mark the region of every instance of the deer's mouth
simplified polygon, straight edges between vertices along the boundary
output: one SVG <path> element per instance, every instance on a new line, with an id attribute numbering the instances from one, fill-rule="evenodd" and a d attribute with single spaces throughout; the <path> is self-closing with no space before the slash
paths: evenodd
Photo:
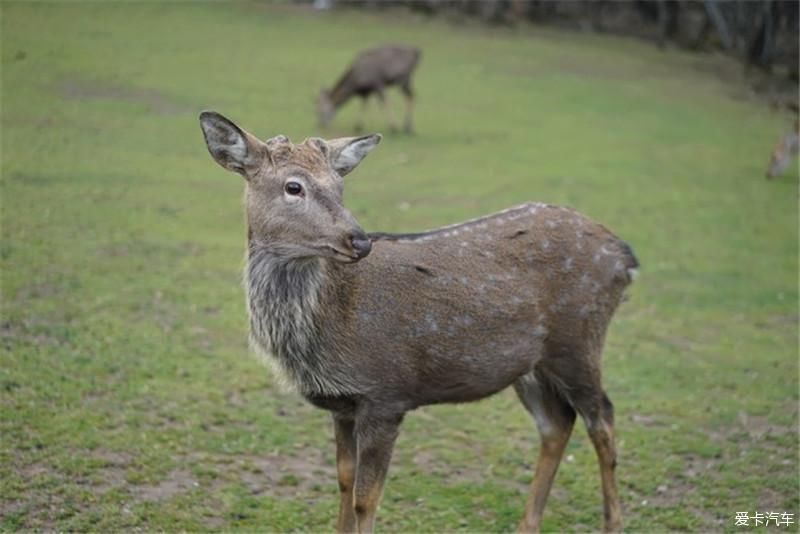
<path id="1" fill-rule="evenodd" d="M 346 263 L 353 263 L 358 262 L 360 258 L 356 255 L 349 253 L 343 251 L 331 246 L 325 248 L 332 253 L 334 259 L 341 262 Z"/>

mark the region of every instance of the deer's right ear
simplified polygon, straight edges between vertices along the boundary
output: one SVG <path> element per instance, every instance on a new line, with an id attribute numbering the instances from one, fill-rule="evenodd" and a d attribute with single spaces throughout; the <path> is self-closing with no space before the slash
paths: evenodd
<path id="1" fill-rule="evenodd" d="M 258 139 L 241 129 L 231 121 L 218 113 L 211 111 L 203 111 L 199 117 L 201 126 L 209 152 L 216 162 L 228 170 L 239 173 L 246 178 L 259 169 L 268 155 L 266 146 Z"/>
<path id="2" fill-rule="evenodd" d="M 381 134 L 366 135 L 368 136 L 341 138 L 326 141 L 330 150 L 330 159 L 333 167 L 342 177 L 350 173 L 370 151 L 378 145 L 382 138 Z"/>

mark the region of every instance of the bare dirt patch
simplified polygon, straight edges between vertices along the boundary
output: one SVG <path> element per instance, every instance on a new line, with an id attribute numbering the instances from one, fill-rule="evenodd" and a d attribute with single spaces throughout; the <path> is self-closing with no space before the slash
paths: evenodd
<path id="1" fill-rule="evenodd" d="M 240 465 L 246 465 L 250 469 L 241 471 L 241 480 L 253 494 L 268 494 L 272 496 L 286 497 L 305 496 L 311 491 L 326 486 L 331 488 L 335 487 L 336 476 L 334 467 L 326 463 L 321 452 L 313 449 L 302 449 L 297 456 L 291 455 L 275 454 L 253 457 L 246 457 L 240 461 Z"/>
<path id="2" fill-rule="evenodd" d="M 717 459 L 704 458 L 693 454 L 688 454 L 684 456 L 684 464 L 685 466 L 681 476 L 688 480 L 705 477 L 710 472 L 714 472 L 717 468 L 719 463 Z"/>
<path id="3" fill-rule="evenodd" d="M 633 490 L 635 508 L 640 507 L 667 509 L 683 508 L 689 511 L 702 522 L 701 530 L 719 529 L 725 520 L 695 504 L 699 497 L 698 493 L 697 482 L 709 478 L 714 478 L 719 468 L 720 460 L 716 458 L 706 458 L 693 454 L 684 454 L 683 459 L 683 468 L 678 472 L 673 473 L 662 480 L 652 492 L 643 493 Z"/>
<path id="4" fill-rule="evenodd" d="M 759 511 L 770 512 L 779 511 L 787 511 L 791 512 L 791 497 L 782 494 L 769 487 L 763 487 L 760 491 L 755 504 L 755 509 Z"/>
<path id="5" fill-rule="evenodd" d="M 752 440 L 760 440 L 769 435 L 774 436 L 782 436 L 791 433 L 796 433 L 796 429 L 792 429 L 783 425 L 776 425 L 771 423 L 766 416 L 762 416 L 749 414 L 741 410 L 737 416 L 739 424 L 747 433 Z"/>
<path id="6" fill-rule="evenodd" d="M 481 469 L 478 464 L 470 463 L 464 466 L 454 465 L 429 450 L 418 450 L 413 453 L 412 461 L 417 471 L 436 476 L 445 485 L 480 485 L 487 481 L 486 471 Z M 527 494 L 529 486 L 527 482 L 521 482 L 517 480 L 495 476 L 491 478 L 492 484 L 501 486 L 508 490 L 521 495 Z M 533 476 L 533 466 L 526 464 L 520 467 L 525 474 Z M 555 494 L 562 490 L 553 488 Z"/>
<path id="7" fill-rule="evenodd" d="M 68 100 L 90 101 L 95 100 L 111 100 L 145 105 L 150 113 L 161 115 L 174 115 L 193 110 L 192 108 L 156 90 L 129 86 L 117 85 L 105 82 L 74 79 L 67 79 L 57 85 L 56 90 L 61 97 Z"/>
<path id="8" fill-rule="evenodd" d="M 673 477 L 657 486 L 655 493 L 649 497 L 650 505 L 658 507 L 671 508 L 679 506 L 691 499 L 696 490 L 695 485 L 678 477 Z"/>
<path id="9" fill-rule="evenodd" d="M 163 501 L 199 488 L 208 493 L 213 493 L 223 486 L 229 484 L 241 483 L 254 495 L 268 495 L 272 497 L 294 498 L 300 496 L 305 497 L 322 487 L 335 488 L 336 476 L 332 458 L 326 458 L 321 451 L 311 448 L 303 448 L 288 454 L 274 452 L 262 455 L 228 455 L 205 453 L 194 453 L 179 459 L 176 467 L 160 480 L 151 484 L 132 484 L 126 480 L 126 471 L 134 466 L 129 455 L 104 452 L 93 452 L 91 456 L 104 459 L 105 463 L 99 470 L 92 487 L 100 494 L 114 489 L 122 489 L 130 494 L 132 504 Z"/>
<path id="10" fill-rule="evenodd" d="M 752 446 L 767 447 L 774 438 L 779 438 L 789 435 L 797 435 L 798 428 L 771 422 L 767 416 L 752 414 L 739 410 L 735 424 L 716 428 L 707 428 L 702 431 L 713 443 L 726 443 L 730 441 L 735 441 L 746 446 Z M 798 409 L 796 402 L 789 402 L 779 408 L 780 413 L 792 415 L 796 422 Z"/>
<path id="11" fill-rule="evenodd" d="M 199 484 L 189 472 L 181 469 L 175 469 L 169 472 L 167 476 L 156 484 L 142 485 L 135 485 L 130 487 L 131 494 L 136 502 L 157 502 L 169 499 L 175 496 L 189 491 L 199 486 Z"/>
<path id="12" fill-rule="evenodd" d="M 96 459 L 102 461 L 103 465 L 93 486 L 97 493 L 105 493 L 112 489 L 124 486 L 126 483 L 125 474 L 132 461 L 131 455 L 126 453 L 104 450 L 106 449 L 101 449 L 92 451 L 91 456 Z"/>
<path id="13" fill-rule="evenodd" d="M 634 413 L 629 416 L 630 421 L 637 425 L 640 425 L 646 427 L 661 427 L 666 426 L 666 422 L 659 420 L 658 416 L 644 414 Z"/>

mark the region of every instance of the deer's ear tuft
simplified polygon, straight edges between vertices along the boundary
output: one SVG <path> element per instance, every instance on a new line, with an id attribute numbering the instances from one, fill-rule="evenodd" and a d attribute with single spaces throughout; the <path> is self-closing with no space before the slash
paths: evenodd
<path id="1" fill-rule="evenodd" d="M 203 111 L 199 117 L 200 123 L 209 152 L 215 161 L 223 167 L 247 177 L 260 167 L 266 154 L 265 146 L 258 139 L 244 131 L 231 121 L 220 114 L 213 111 Z"/>
<path id="2" fill-rule="evenodd" d="M 331 152 L 329 156 L 332 166 L 342 177 L 351 172 L 372 149 L 379 144 L 382 138 L 381 134 L 374 134 L 366 136 L 334 139 L 327 142 Z"/>

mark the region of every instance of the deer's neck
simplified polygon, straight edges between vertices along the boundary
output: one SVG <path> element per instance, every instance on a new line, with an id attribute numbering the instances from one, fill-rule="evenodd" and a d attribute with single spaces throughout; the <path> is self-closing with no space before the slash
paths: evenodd
<path id="1" fill-rule="evenodd" d="M 321 258 L 287 258 L 251 241 L 249 246 L 245 278 L 250 326 L 251 343 L 262 353 L 289 385 L 295 387 L 305 394 L 341 395 L 353 393 L 340 359 L 341 348 L 335 345 L 335 340 L 325 332 L 344 315 L 339 308 L 344 304 L 336 300 L 337 286 L 343 282 L 336 266 Z"/>
<path id="2" fill-rule="evenodd" d="M 350 72 L 348 71 L 336 84 L 331 91 L 330 96 L 333 106 L 338 109 L 352 97 L 354 93 L 353 83 L 350 79 Z"/>

